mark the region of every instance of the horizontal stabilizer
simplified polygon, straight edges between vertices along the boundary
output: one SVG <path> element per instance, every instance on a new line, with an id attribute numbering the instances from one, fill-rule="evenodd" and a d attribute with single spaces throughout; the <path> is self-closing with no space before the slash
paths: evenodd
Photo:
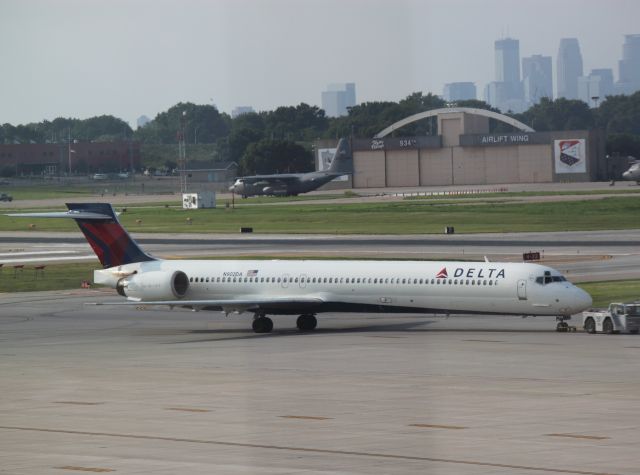
<path id="1" fill-rule="evenodd" d="M 109 220 L 114 219 L 110 216 L 105 214 L 71 210 L 73 211 L 61 212 L 52 212 L 30 213 L 18 213 L 6 214 L 7 216 L 14 217 L 22 217 L 45 218 L 65 218 L 89 220 Z"/>
<path id="2" fill-rule="evenodd" d="M 71 218 L 75 221 L 91 246 L 104 268 L 108 268 L 121 265 L 155 260 L 140 248 L 121 225 L 111 204 L 105 203 L 67 203 L 68 212 L 15 213 L 7 215 L 13 217 L 48 218 Z"/>

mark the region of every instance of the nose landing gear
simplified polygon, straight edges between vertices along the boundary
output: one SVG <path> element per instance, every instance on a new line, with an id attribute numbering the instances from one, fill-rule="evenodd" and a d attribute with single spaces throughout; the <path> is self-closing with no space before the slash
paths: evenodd
<path id="1" fill-rule="evenodd" d="M 558 322 L 556 329 L 557 332 L 576 332 L 576 329 L 577 330 L 575 326 L 571 326 L 564 320 L 568 320 L 572 318 L 571 317 L 561 316 L 557 316 L 556 319 Z"/>

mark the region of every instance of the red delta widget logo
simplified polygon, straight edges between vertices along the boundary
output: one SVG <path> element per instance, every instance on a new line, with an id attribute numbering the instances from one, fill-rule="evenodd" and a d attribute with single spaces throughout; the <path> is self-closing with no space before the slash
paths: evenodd
<path id="1" fill-rule="evenodd" d="M 466 269 L 460 268 L 455 269 L 452 277 L 457 278 L 461 277 L 472 278 L 505 278 L 505 269 L 489 268 L 472 268 L 474 267 Z M 449 278 L 448 272 L 446 267 L 444 267 L 436 274 L 436 278 Z"/>

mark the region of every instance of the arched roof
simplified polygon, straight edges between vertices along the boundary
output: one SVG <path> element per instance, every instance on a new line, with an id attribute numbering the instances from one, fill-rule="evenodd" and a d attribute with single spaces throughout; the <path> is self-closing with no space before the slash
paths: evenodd
<path id="1" fill-rule="evenodd" d="M 478 115 L 498 120 L 526 132 L 535 132 L 535 130 L 525 124 L 506 115 L 483 109 L 462 107 L 456 108 L 443 108 L 431 110 L 412 115 L 398 121 L 379 132 L 374 138 L 380 138 L 384 137 L 395 130 L 413 122 L 441 114 L 454 113 L 458 113 L 463 112 L 469 114 Z"/>

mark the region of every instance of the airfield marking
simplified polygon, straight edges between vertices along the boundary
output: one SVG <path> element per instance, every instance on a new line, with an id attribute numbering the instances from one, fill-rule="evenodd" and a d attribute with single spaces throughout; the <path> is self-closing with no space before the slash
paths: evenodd
<path id="1" fill-rule="evenodd" d="M 91 467 L 69 466 L 64 466 L 62 467 L 55 467 L 53 468 L 61 470 L 78 471 L 93 472 L 98 473 L 115 472 L 117 470 L 105 468 Z"/>
<path id="2" fill-rule="evenodd" d="M 74 401 L 53 401 L 57 404 L 79 405 L 98 405 L 105 404 L 102 402 L 94 402 Z"/>
<path id="3" fill-rule="evenodd" d="M 415 424 L 410 424 L 408 425 L 412 427 L 427 428 L 446 429 L 459 430 L 464 429 L 468 429 L 468 427 L 463 426 L 447 425 L 429 424 L 417 423 Z"/>
<path id="4" fill-rule="evenodd" d="M 328 417 L 314 416 L 310 416 L 290 415 L 285 415 L 281 416 L 277 416 L 281 418 L 292 419 L 296 419 L 315 420 L 328 420 L 333 419 Z"/>
<path id="5" fill-rule="evenodd" d="M 546 434 L 547 436 L 554 437 L 560 437 L 580 439 L 597 440 L 603 440 L 610 439 L 610 437 L 604 436 L 581 435 L 577 434 L 555 433 L 551 433 L 553 434 Z"/>
<path id="6" fill-rule="evenodd" d="M 580 475 L 621 475 L 609 472 L 599 472 L 548 467 L 540 467 L 519 465 L 463 460 L 382 453 L 310 448 L 234 442 L 211 440 L 167 437 L 136 434 L 124 434 L 101 432 L 95 432 L 28 427 L 6 426 L 0 426 L 0 429 L 9 430 L 31 431 L 64 434 L 146 440 L 189 443 L 250 448 L 325 454 L 404 460 L 478 466 L 533 471 L 544 473 L 550 473 Z"/>
<path id="7" fill-rule="evenodd" d="M 477 342 L 496 343 L 505 343 L 505 341 L 503 340 L 498 340 L 478 339 L 465 339 L 461 341 L 472 342 Z"/>
<path id="8" fill-rule="evenodd" d="M 386 336 L 374 335 L 372 336 L 368 336 L 369 338 L 373 338 L 392 339 L 400 339 L 409 338 L 406 336 L 394 336 L 390 335 Z"/>

